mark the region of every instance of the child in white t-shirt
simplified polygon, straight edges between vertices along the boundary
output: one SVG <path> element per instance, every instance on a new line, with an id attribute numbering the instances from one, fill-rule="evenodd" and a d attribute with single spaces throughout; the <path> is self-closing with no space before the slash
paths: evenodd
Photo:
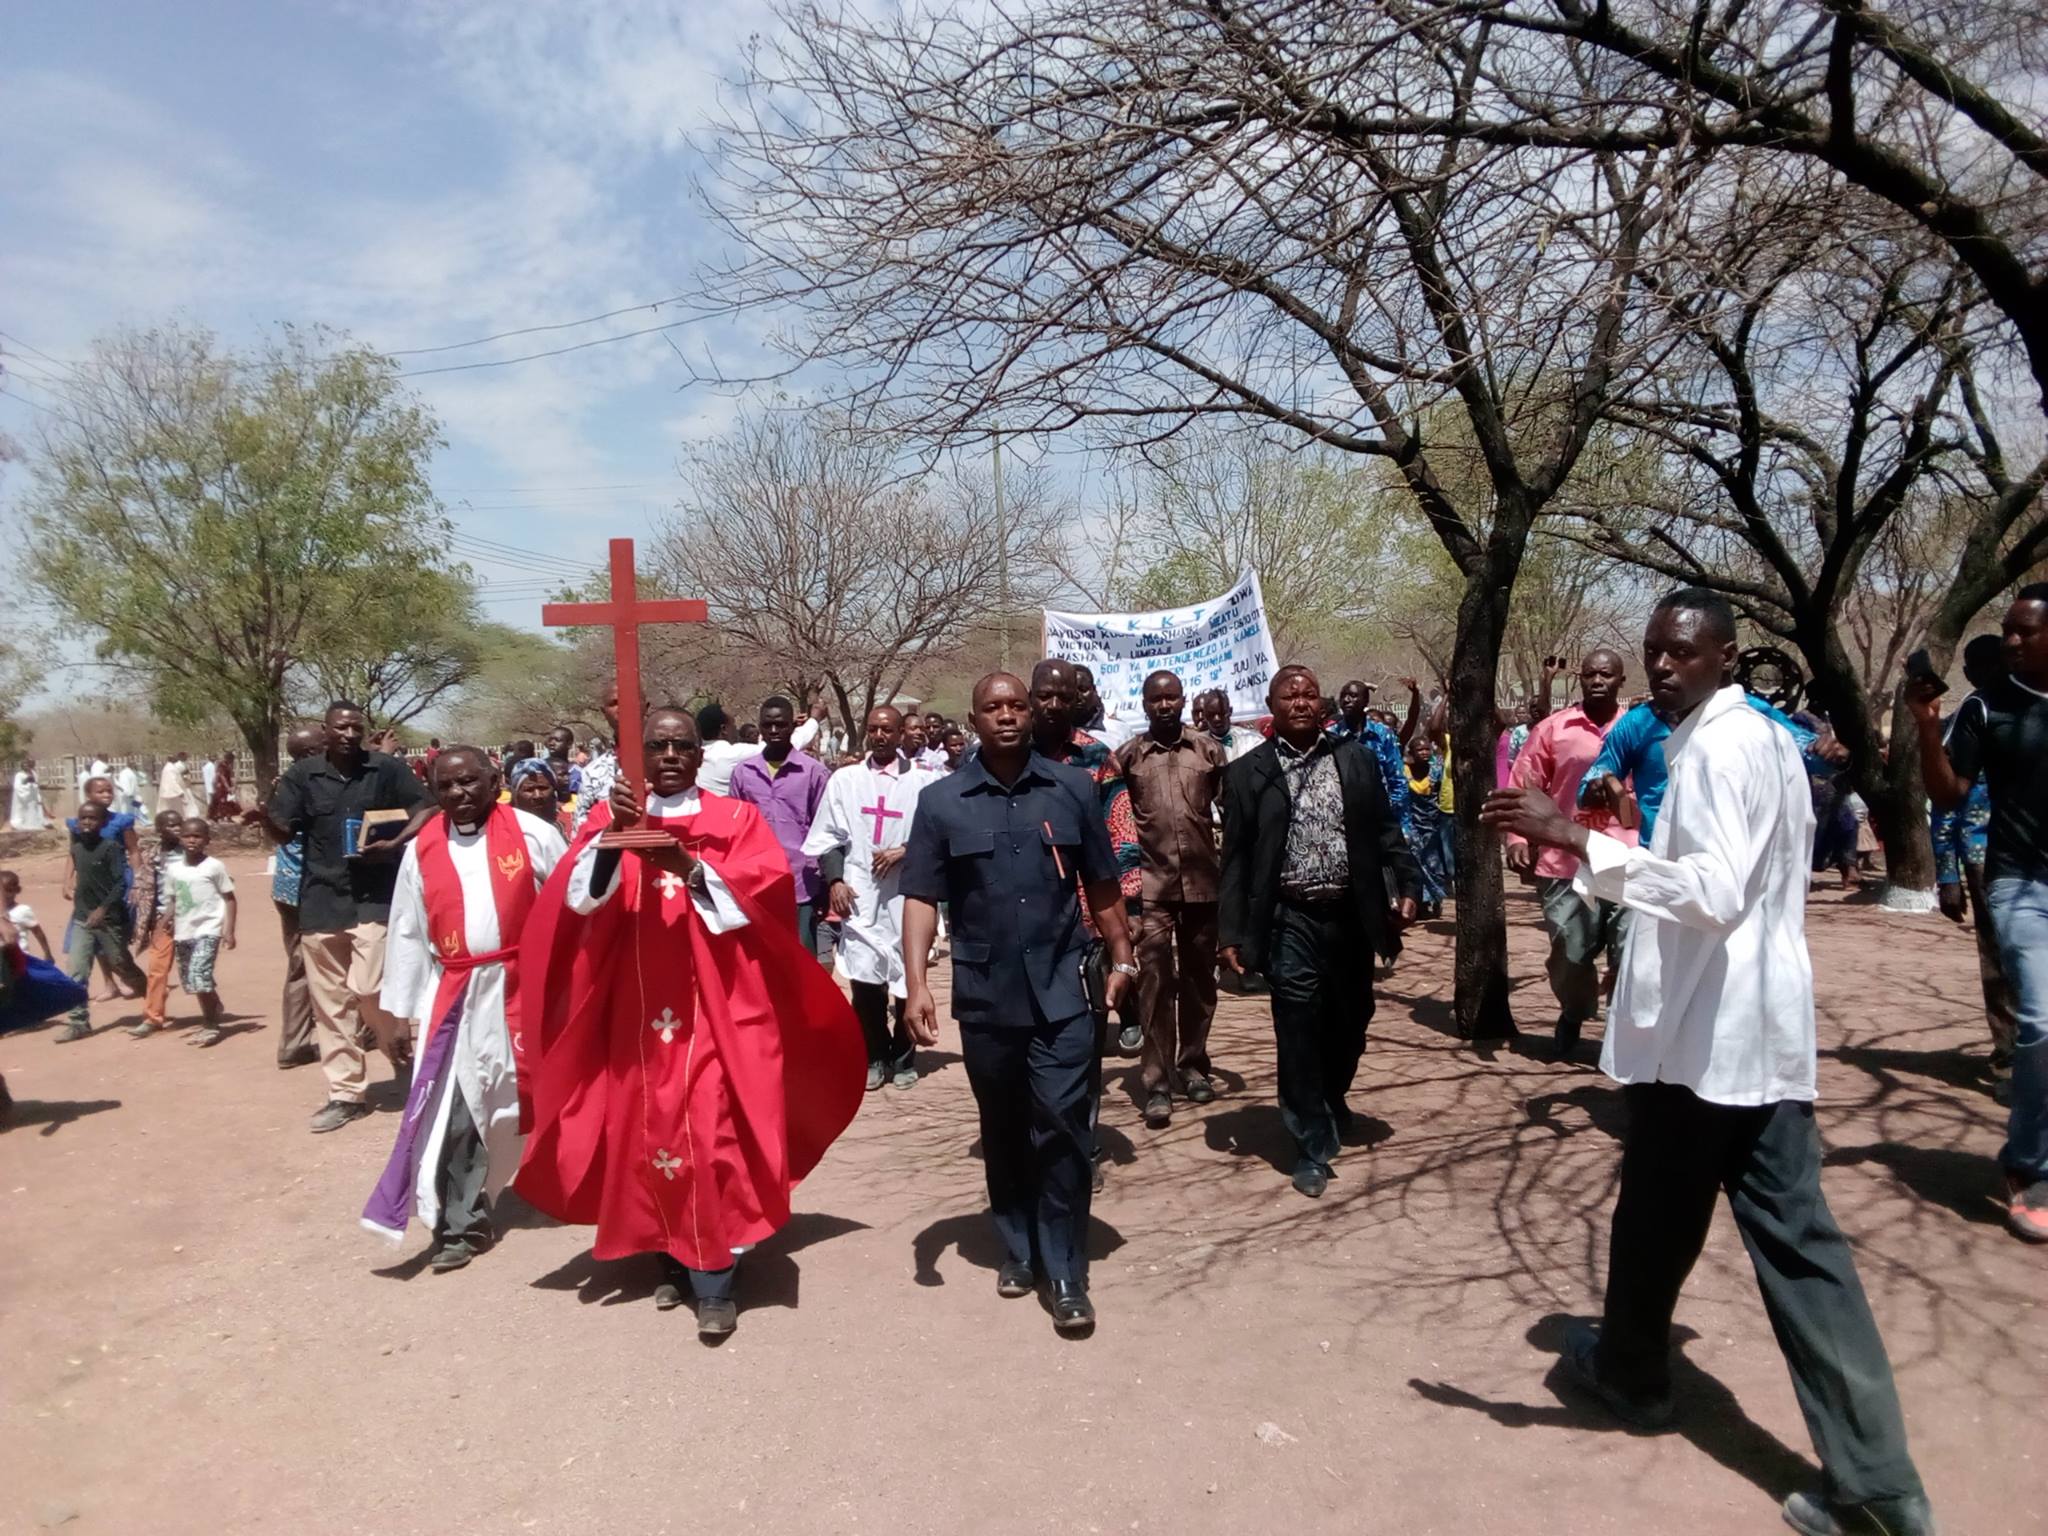
<path id="1" fill-rule="evenodd" d="M 0 870 L 0 908 L 4 908 L 8 919 L 24 938 L 32 934 L 42 951 L 45 961 L 54 963 L 51 947 L 32 907 L 23 901 L 19 876 L 13 870 Z"/>
<path id="2" fill-rule="evenodd" d="M 184 822 L 180 840 L 184 857 L 167 862 L 164 873 L 171 887 L 174 949 L 184 990 L 200 1002 L 204 1027 L 190 1041 L 200 1046 L 214 1046 L 223 1036 L 224 1009 L 214 985 L 214 962 L 219 948 L 234 949 L 237 909 L 233 882 L 224 864 L 209 854 L 210 828 L 205 818 L 193 817 Z"/>

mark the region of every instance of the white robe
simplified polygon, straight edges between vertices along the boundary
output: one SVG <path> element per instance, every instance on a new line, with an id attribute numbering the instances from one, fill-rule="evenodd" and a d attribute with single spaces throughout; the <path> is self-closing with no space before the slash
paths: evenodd
<path id="1" fill-rule="evenodd" d="M 173 761 L 165 763 L 160 776 L 157 810 L 159 814 L 166 810 L 174 811 L 185 818 L 203 815 L 207 807 L 200 804 L 189 788 L 186 773 L 186 764 Z"/>
<path id="2" fill-rule="evenodd" d="M 483 1138 L 487 1157 L 486 1195 L 495 1195 L 517 1170 L 521 1148 L 516 1068 L 505 1008 L 505 970 L 501 963 L 472 970 L 448 1080 L 434 1086 L 426 1114 L 432 1116 L 421 1150 L 414 1211 L 429 1232 L 436 1230 L 440 1209 L 438 1173 L 452 1104 L 447 1083 L 454 1082 Z M 443 971 L 432 943 L 416 841 L 403 854 L 390 913 L 381 1000 L 386 1011 L 424 1026 L 428 1021 Z M 451 828 L 447 847 L 462 888 L 466 947 L 471 954 L 489 953 L 517 940 L 517 936 L 501 936 L 492 892 L 489 844 L 481 831 L 466 835 Z M 561 834 L 551 823 L 518 811 L 536 883 L 544 880 L 568 850 Z"/>
<path id="3" fill-rule="evenodd" d="M 43 807 L 39 787 L 27 771 L 18 771 L 14 776 L 10 814 L 10 825 L 16 830 L 36 830 L 48 825 Z"/>
<path id="4" fill-rule="evenodd" d="M 141 778 L 137 770 L 131 765 L 125 765 L 115 774 L 116 802 L 117 809 L 124 810 L 140 818 L 144 812 L 140 791 L 141 787 Z"/>
<path id="5" fill-rule="evenodd" d="M 902 998 L 907 992 L 902 946 L 902 896 L 899 889 L 900 865 L 878 879 L 871 868 L 875 852 L 908 844 L 918 797 L 937 777 L 910 765 L 900 755 L 888 769 L 876 769 L 871 756 L 834 772 L 801 851 L 812 858 L 836 848 L 846 853 L 844 877 L 854 896 L 855 913 L 841 922 L 837 964 L 847 980 L 887 985 L 892 994 Z"/>
<path id="6" fill-rule="evenodd" d="M 704 889 L 691 891 L 692 902 L 708 930 L 716 935 L 748 926 L 749 919 L 726 883 L 709 862 L 699 860 L 704 876 Z M 580 852 L 565 894 L 566 903 L 573 912 L 588 915 L 604 905 L 618 888 L 617 863 L 604 889 L 593 890 L 595 860 L 599 852 L 599 841 L 594 839 Z M 697 816 L 702 806 L 700 791 L 695 786 L 671 797 L 649 794 L 645 803 L 646 814 L 669 820 Z"/>

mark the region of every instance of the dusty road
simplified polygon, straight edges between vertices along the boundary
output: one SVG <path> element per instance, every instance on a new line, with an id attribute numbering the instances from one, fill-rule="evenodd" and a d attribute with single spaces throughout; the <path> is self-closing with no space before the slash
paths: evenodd
<path id="1" fill-rule="evenodd" d="M 0 1063 L 19 1105 L 0 1153 L 0 1530 L 133 1533 L 774 1532 L 1387 1532 L 1760 1533 L 1778 1529 L 1775 1501 L 1815 1475 L 1810 1450 L 1738 1241 L 1723 1214 L 1683 1305 L 1682 1430 L 1658 1439 L 1621 1434 L 1552 1384 L 1560 1320 L 1595 1311 L 1617 1158 L 1618 1096 L 1596 1073 L 1461 1048 L 1447 1033 L 1448 929 L 1422 934 L 1386 982 L 1354 1106 L 1376 1119 L 1375 1145 L 1348 1151 L 1323 1202 L 1291 1193 L 1262 1004 L 1225 998 L 1215 1051 L 1228 1091 L 1152 1134 L 1114 1089 L 1103 1115 L 1116 1163 L 1095 1214 L 1097 1337 L 1062 1343 L 1037 1303 L 995 1298 L 969 1094 L 955 1049 L 934 1051 L 916 1090 L 879 1092 L 807 1186 L 791 1228 L 745 1263 L 740 1332 L 720 1349 L 699 1346 L 685 1312 L 656 1313 L 648 1264 L 594 1265 L 582 1233 L 525 1216 L 485 1260 L 448 1277 L 422 1271 L 423 1239 L 394 1252 L 354 1224 L 390 1146 L 390 1112 L 316 1139 L 304 1123 L 323 1095 L 317 1070 L 275 1070 L 274 1006 L 282 968 L 264 881 L 241 855 L 244 944 L 219 970 L 242 1029 L 213 1051 L 113 1032 L 136 1005 L 96 1004 L 97 1036 L 58 1048 L 47 1029 L 0 1039 Z M 2001 1116 L 1977 1080 L 1985 1046 L 1969 941 L 1941 920 L 1892 918 L 1827 894 L 1810 921 L 1821 986 L 1827 1193 L 1852 1238 L 1897 1366 L 1914 1444 L 1947 1533 L 2033 1536 L 2048 1257 L 2006 1237 L 1991 1199 Z M 1545 1018 L 1534 901 L 1515 897 L 1516 964 L 1530 1018 Z M 61 929 L 54 862 L 20 865 L 53 938 Z"/>

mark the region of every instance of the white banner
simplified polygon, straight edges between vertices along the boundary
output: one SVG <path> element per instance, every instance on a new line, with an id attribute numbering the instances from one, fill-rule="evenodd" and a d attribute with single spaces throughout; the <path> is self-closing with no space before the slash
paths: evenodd
<path id="1" fill-rule="evenodd" d="M 1180 676 L 1188 701 L 1190 723 L 1195 696 L 1219 687 L 1230 696 L 1233 718 L 1246 719 L 1266 714 L 1266 694 L 1277 665 L 1256 572 L 1246 572 L 1230 590 L 1214 600 L 1184 608 L 1142 613 L 1045 613 L 1045 655 L 1092 668 L 1112 739 L 1121 740 L 1145 729 L 1141 700 L 1144 679 L 1154 671 L 1169 670 Z"/>

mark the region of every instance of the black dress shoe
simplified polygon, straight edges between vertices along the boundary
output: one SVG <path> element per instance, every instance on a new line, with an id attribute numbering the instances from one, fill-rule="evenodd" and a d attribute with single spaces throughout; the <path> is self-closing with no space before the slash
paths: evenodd
<path id="1" fill-rule="evenodd" d="M 1300 1193 L 1310 1198 L 1320 1198 L 1326 1190 L 1329 1179 L 1329 1169 L 1323 1164 L 1310 1160 L 1304 1160 L 1295 1169 L 1292 1178 L 1293 1187 Z"/>
<path id="2" fill-rule="evenodd" d="M 1027 1262 L 1011 1260 L 1006 1262 L 1000 1267 L 997 1278 L 996 1287 L 999 1296 L 1012 1299 L 1030 1295 L 1035 1288 L 1035 1275 L 1032 1266 Z"/>
<path id="3" fill-rule="evenodd" d="M 1554 1062 L 1568 1062 L 1574 1058 L 1582 1038 L 1583 1020 L 1565 1016 L 1557 1021 L 1552 1039 L 1548 1048 L 1548 1058 Z"/>
<path id="4" fill-rule="evenodd" d="M 1569 1376 L 1579 1388 L 1597 1400 L 1628 1427 L 1645 1432 L 1659 1432 L 1669 1428 L 1675 1416 L 1675 1404 L 1668 1393 L 1647 1397 L 1628 1394 L 1602 1379 L 1598 1370 L 1598 1332 L 1590 1326 L 1580 1323 L 1569 1326 L 1566 1333 L 1562 1354 L 1562 1362 Z"/>
<path id="5" fill-rule="evenodd" d="M 1084 1337 L 1092 1333 L 1096 1322 L 1096 1314 L 1083 1282 L 1056 1279 L 1052 1284 L 1052 1311 L 1055 1330 L 1065 1337 Z"/>
<path id="6" fill-rule="evenodd" d="M 1193 1104 L 1204 1105 L 1212 1102 L 1217 1098 L 1211 1078 L 1202 1074 L 1189 1074 L 1185 1084 L 1185 1095 Z"/>
<path id="7" fill-rule="evenodd" d="M 1852 1506 L 1829 1504 L 1822 1495 L 1795 1492 L 1784 1502 L 1781 1512 L 1787 1524 L 1805 1536 L 1856 1536 L 1860 1533 L 1880 1533 L 1884 1536 L 1934 1536 L 1935 1528 L 1930 1502 L 1924 1493 Z"/>
<path id="8" fill-rule="evenodd" d="M 736 1331 L 737 1305 L 728 1298 L 708 1298 L 697 1301 L 697 1331 L 700 1338 L 716 1340 Z"/>
<path id="9" fill-rule="evenodd" d="M 1167 1127 L 1171 1120 L 1171 1103 L 1169 1095 L 1163 1091 L 1156 1091 L 1149 1096 L 1143 1108 L 1143 1117 L 1145 1125 L 1150 1129 L 1161 1129 Z"/>

